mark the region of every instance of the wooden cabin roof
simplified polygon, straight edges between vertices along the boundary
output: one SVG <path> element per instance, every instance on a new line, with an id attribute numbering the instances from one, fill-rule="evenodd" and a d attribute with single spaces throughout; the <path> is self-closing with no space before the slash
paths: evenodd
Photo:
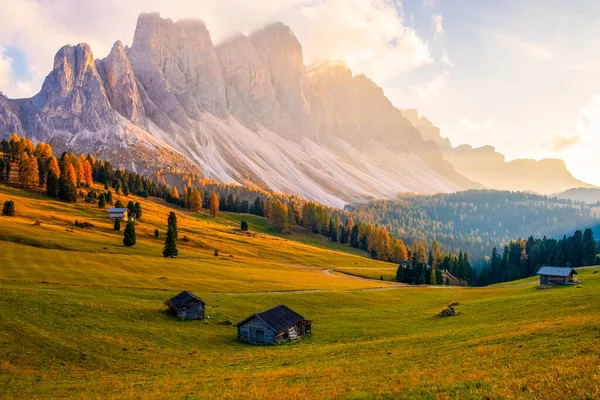
<path id="1" fill-rule="evenodd" d="M 129 210 L 126 208 L 111 208 L 106 211 L 109 213 L 123 213 Z"/>
<path id="2" fill-rule="evenodd" d="M 252 315 L 237 323 L 235 326 L 241 325 L 252 318 L 257 317 L 273 328 L 274 330 L 278 332 L 289 328 L 304 320 L 305 318 L 284 305 L 277 305 L 277 306 Z"/>
<path id="3" fill-rule="evenodd" d="M 166 305 L 169 305 L 175 307 L 173 308 L 178 308 L 187 303 L 191 300 L 196 300 L 202 303 L 202 305 L 206 303 L 200 298 L 187 290 L 185 290 L 179 294 L 171 299 L 165 302 Z"/>
<path id="4" fill-rule="evenodd" d="M 576 270 L 572 268 L 559 267 L 547 266 L 543 266 L 538 270 L 537 274 L 540 275 L 555 276 L 562 277 L 566 277 L 570 276 L 571 273 L 576 274 L 577 274 Z"/>

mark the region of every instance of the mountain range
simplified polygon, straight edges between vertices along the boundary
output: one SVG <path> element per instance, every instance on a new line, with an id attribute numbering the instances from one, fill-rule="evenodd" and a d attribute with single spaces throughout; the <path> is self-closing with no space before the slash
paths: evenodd
<path id="1" fill-rule="evenodd" d="M 95 154 L 118 165 L 144 174 L 159 171 L 196 173 L 215 180 L 293 194 L 336 207 L 376 198 L 392 198 L 401 192 L 432 193 L 487 188 L 556 193 L 570 188 L 591 186 L 574 179 L 561 160 L 518 160 L 506 162 L 503 155 L 488 146 L 476 149 L 466 146 L 453 147 L 430 121 L 413 110 L 399 110 L 389 101 L 381 88 L 364 75 L 356 75 L 343 63 L 329 62 L 309 67 L 305 65 L 301 45 L 289 27 L 281 23 L 274 23 L 248 35 L 239 34 L 215 46 L 204 23 L 198 20 L 171 21 L 153 13 L 139 15 L 132 44 L 128 48 L 118 40 L 104 59 L 95 59 L 88 44 L 66 45 L 56 53 L 53 69 L 46 78 L 39 93 L 29 99 L 10 99 L 0 94 L 0 137 L 7 138 L 13 131 L 49 143 L 56 149 Z"/>

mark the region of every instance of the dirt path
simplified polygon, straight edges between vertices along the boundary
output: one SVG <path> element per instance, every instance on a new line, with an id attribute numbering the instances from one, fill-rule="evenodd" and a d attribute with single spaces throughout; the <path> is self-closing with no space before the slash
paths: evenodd
<path id="1" fill-rule="evenodd" d="M 397 289 L 420 289 L 425 288 L 442 289 L 446 289 L 465 288 L 460 286 L 446 286 L 426 285 L 422 285 L 416 286 L 387 281 L 383 281 L 376 279 L 366 278 L 352 275 L 344 274 L 341 269 L 338 271 L 330 269 L 326 269 L 321 272 L 327 275 L 343 279 L 349 279 L 358 280 L 390 285 L 388 287 L 365 289 L 361 290 L 373 290 L 378 289 L 382 290 Z M 339 272 L 339 274 L 335 274 L 334 272 Z"/>

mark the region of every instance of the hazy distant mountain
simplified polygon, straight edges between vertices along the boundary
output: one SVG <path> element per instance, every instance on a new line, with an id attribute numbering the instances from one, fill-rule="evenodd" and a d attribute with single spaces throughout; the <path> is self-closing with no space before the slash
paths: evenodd
<path id="1" fill-rule="evenodd" d="M 502 190 L 521 191 L 531 191 L 543 194 L 550 194 L 576 187 L 594 187 L 573 177 L 562 160 L 558 159 L 545 159 L 538 161 L 530 159 L 517 159 L 506 163 L 504 155 L 498 152 L 491 146 L 485 146 L 476 148 L 466 145 L 453 147 L 448 139 L 441 137 L 439 128 L 435 127 L 427 118 L 420 116 L 416 110 L 403 110 L 403 114 L 422 134 L 425 140 L 430 140 L 436 143 L 441 149 L 445 159 L 449 161 L 459 173 L 490 188 Z"/>
<path id="2" fill-rule="evenodd" d="M 130 49 L 116 42 L 107 58 L 95 60 L 88 45 L 64 46 L 55 56 L 53 71 L 47 77 L 40 92 L 31 99 L 10 100 L 0 96 L 0 136 L 6 137 L 13 131 L 50 143 L 59 151 L 69 149 L 79 152 L 94 152 L 120 166 L 143 172 L 159 170 L 198 171 L 204 176 L 228 183 L 235 183 L 290 193 L 335 206 L 369 199 L 394 197 L 398 192 L 436 193 L 483 187 L 478 181 L 490 187 L 504 188 L 501 177 L 493 181 L 481 179 L 454 158 L 443 155 L 444 142 L 432 124 L 422 118 L 412 122 L 412 116 L 394 107 L 378 86 L 364 75 L 355 75 L 342 63 L 327 63 L 311 68 L 305 67 L 301 45 L 288 27 L 278 22 L 246 36 L 239 34 L 215 47 L 203 22 L 195 20 L 170 21 L 155 14 L 141 14 Z"/>
<path id="3" fill-rule="evenodd" d="M 575 201 L 583 202 L 593 204 L 600 203 L 600 188 L 583 188 L 577 188 L 569 189 L 563 192 L 556 194 L 556 197 L 563 199 L 569 199 Z"/>

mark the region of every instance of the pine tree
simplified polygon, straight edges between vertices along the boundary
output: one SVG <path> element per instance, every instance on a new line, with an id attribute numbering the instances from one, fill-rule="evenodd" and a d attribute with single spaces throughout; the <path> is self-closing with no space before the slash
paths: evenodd
<path id="1" fill-rule="evenodd" d="M 158 229 L 155 229 L 154 235 L 156 239 L 157 238 L 159 237 L 159 233 Z"/>
<path id="2" fill-rule="evenodd" d="M 121 227 L 120 220 L 119 218 L 115 218 L 114 227 L 113 229 L 116 231 L 120 231 Z"/>
<path id="3" fill-rule="evenodd" d="M 243 220 L 242 219 L 240 229 L 243 231 L 248 231 L 248 225 L 247 221 Z"/>
<path id="4" fill-rule="evenodd" d="M 350 238 L 350 243 L 351 247 L 356 248 L 360 247 L 359 246 L 359 227 L 358 225 L 354 225 L 351 231 Z"/>
<path id="5" fill-rule="evenodd" d="M 443 285 L 444 281 L 442 273 L 439 268 L 436 268 L 435 271 L 436 277 L 436 281 L 438 285 Z"/>
<path id="6" fill-rule="evenodd" d="M 63 173 L 58 181 L 58 196 L 61 200 L 71 202 L 76 202 L 77 198 L 77 187 L 71 182 L 67 178 Z"/>
<path id="7" fill-rule="evenodd" d="M 14 201 L 10 200 L 6 200 L 3 207 L 2 214 L 4 216 L 15 216 L 15 208 Z"/>
<path id="8" fill-rule="evenodd" d="M 0 180 L 3 180 L 5 176 L 5 171 L 7 162 L 5 161 L 4 157 L 0 157 Z"/>
<path id="9" fill-rule="evenodd" d="M 59 179 L 53 170 L 49 170 L 48 173 L 46 181 L 46 191 L 48 196 L 57 198 L 59 194 Z"/>
<path id="10" fill-rule="evenodd" d="M 177 218 L 175 212 L 170 212 L 170 213 L 168 217 L 168 226 L 172 226 L 174 231 L 175 239 L 179 238 L 178 237 L 178 235 Z"/>
<path id="11" fill-rule="evenodd" d="M 212 192 L 210 199 L 210 215 L 214 218 L 217 216 L 219 208 L 219 201 L 216 193 Z"/>
<path id="12" fill-rule="evenodd" d="M 136 238 L 135 225 L 134 221 L 130 220 L 129 220 L 126 225 L 124 232 L 123 244 L 128 247 L 130 247 L 136 244 Z"/>
<path id="13" fill-rule="evenodd" d="M 584 231 L 583 237 L 583 265 L 590 266 L 594 265 L 596 254 L 596 246 L 593 231 L 589 228 Z"/>
<path id="14" fill-rule="evenodd" d="M 105 195 L 103 193 L 99 195 L 98 207 L 104 209 L 106 205 Z"/>
<path id="15" fill-rule="evenodd" d="M 135 209 L 135 205 L 133 201 L 129 201 L 127 205 L 127 207 L 129 215 L 133 216 L 134 214 L 137 218 L 137 215 L 135 214 L 136 210 Z"/>
<path id="16" fill-rule="evenodd" d="M 446 277 L 445 284 L 447 286 L 451 285 L 450 284 L 449 277 Z"/>
<path id="17" fill-rule="evenodd" d="M 436 273 L 437 269 L 432 267 L 430 267 L 430 284 L 435 285 L 437 285 L 437 275 Z"/>
<path id="18" fill-rule="evenodd" d="M 178 255 L 178 250 L 176 244 L 176 234 L 173 225 L 169 224 L 167 232 L 167 236 L 165 241 L 165 245 L 162 252 L 163 256 L 173 258 Z"/>
<path id="19" fill-rule="evenodd" d="M 107 190 L 105 193 L 105 200 L 107 204 L 113 204 L 113 200 L 112 193 L 110 190 Z"/>
<path id="20" fill-rule="evenodd" d="M 403 265 L 399 265 L 396 274 L 396 281 L 399 282 L 405 282 L 405 269 Z"/>
<path id="21" fill-rule="evenodd" d="M 139 202 L 136 202 L 134 206 L 134 210 L 137 221 L 138 220 L 142 217 L 143 212 L 142 207 Z"/>
<path id="22" fill-rule="evenodd" d="M 270 198 L 267 198 L 267 199 L 264 205 L 263 213 L 264 217 L 270 220 L 271 216 L 272 205 L 271 202 Z"/>
<path id="23" fill-rule="evenodd" d="M 118 199 L 115 203 L 114 207 L 117 208 L 124 208 L 122 202 L 119 200 Z"/>

